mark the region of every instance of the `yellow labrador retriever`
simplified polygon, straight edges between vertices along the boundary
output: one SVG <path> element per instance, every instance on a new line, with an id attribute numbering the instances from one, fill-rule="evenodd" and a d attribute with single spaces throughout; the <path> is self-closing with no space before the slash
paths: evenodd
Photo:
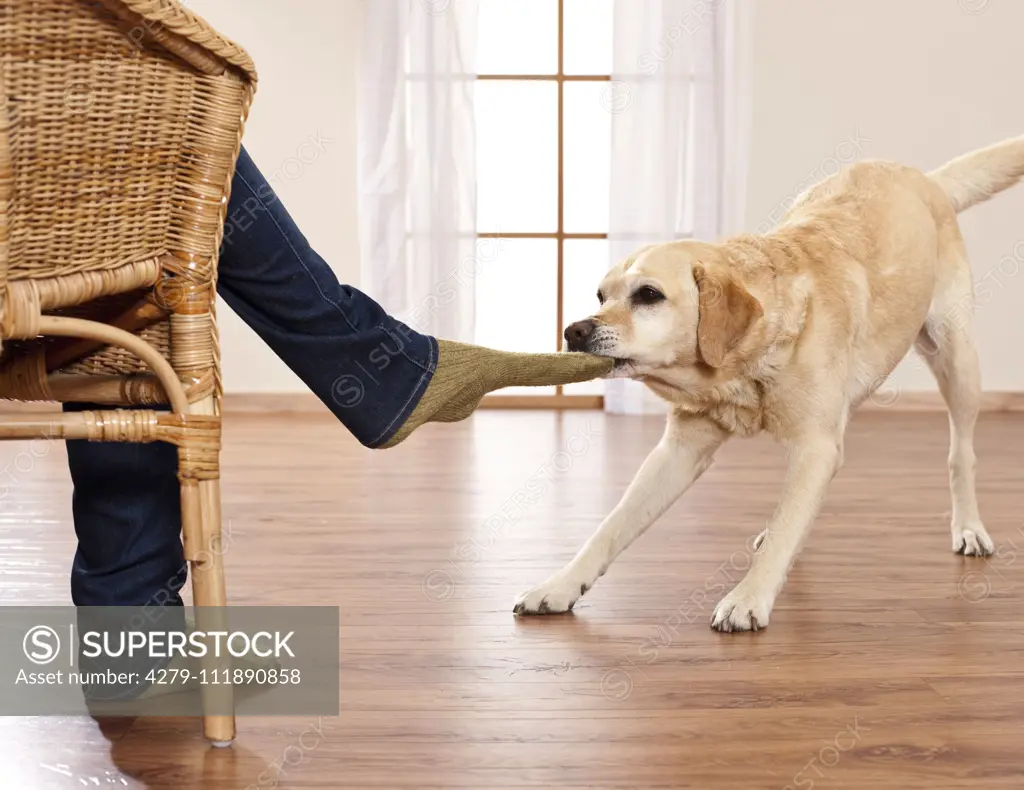
<path id="1" fill-rule="evenodd" d="M 616 358 L 616 375 L 638 378 L 672 406 L 665 432 L 616 507 L 567 566 L 517 599 L 516 614 L 543 614 L 569 611 L 627 546 L 640 536 L 708 468 L 718 447 L 730 436 L 769 432 L 788 449 L 788 470 L 778 507 L 756 542 L 750 571 L 715 608 L 710 625 L 721 631 L 755 630 L 767 626 L 773 603 L 821 505 L 827 486 L 842 464 L 844 432 L 851 411 L 883 382 L 914 344 L 936 377 L 950 414 L 951 444 L 952 550 L 969 555 L 990 555 L 995 547 L 980 518 L 976 497 L 973 434 L 979 406 L 979 369 L 971 331 L 972 277 L 956 214 L 1014 184 L 1024 173 L 1024 136 L 965 155 L 928 174 L 890 162 L 860 162 L 807 191 L 772 233 L 762 236 L 741 235 L 717 244 L 683 241 L 646 247 L 608 272 L 600 286 L 598 313 L 565 329 L 568 348 Z"/>

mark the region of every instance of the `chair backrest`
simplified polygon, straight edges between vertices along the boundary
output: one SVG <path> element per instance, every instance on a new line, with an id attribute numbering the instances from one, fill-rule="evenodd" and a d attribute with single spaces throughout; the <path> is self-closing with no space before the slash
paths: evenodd
<path id="1" fill-rule="evenodd" d="M 82 273 L 104 273 L 86 294 L 62 287 L 43 307 L 54 308 L 146 284 L 115 276 L 144 261 L 167 261 L 184 276 L 211 281 L 222 233 L 224 212 L 242 129 L 256 83 L 255 69 L 248 55 L 174 0 L 4 0 L 0 13 L 0 290 L 19 281 L 59 278 L 62 283 L 79 283 Z"/>

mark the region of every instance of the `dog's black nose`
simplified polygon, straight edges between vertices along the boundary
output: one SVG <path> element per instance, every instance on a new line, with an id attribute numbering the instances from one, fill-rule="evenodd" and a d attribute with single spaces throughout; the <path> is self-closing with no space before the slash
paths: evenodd
<path id="1" fill-rule="evenodd" d="M 592 320 L 583 320 L 569 325 L 564 332 L 564 337 L 570 351 L 586 351 L 588 342 L 596 327 L 596 323 Z"/>

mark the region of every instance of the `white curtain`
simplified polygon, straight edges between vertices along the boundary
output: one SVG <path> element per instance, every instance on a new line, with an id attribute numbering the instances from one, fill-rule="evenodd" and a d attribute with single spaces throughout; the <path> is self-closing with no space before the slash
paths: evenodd
<path id="1" fill-rule="evenodd" d="M 609 240 L 610 264 L 620 260 L 642 245 L 689 237 L 710 241 L 742 230 L 749 131 L 751 26 L 754 0 L 615 0 L 613 75 L 604 104 L 612 115 L 612 150 Z M 620 379 L 606 382 L 606 410 L 615 413 L 638 414 L 664 412 L 665 405 L 638 382 Z"/>
<path id="2" fill-rule="evenodd" d="M 365 11 L 359 83 L 358 152 L 362 288 L 390 312 L 418 331 L 450 339 L 468 341 L 473 340 L 475 296 L 472 277 L 476 267 L 476 153 L 473 104 L 478 0 L 373 0 L 364 4 Z"/>

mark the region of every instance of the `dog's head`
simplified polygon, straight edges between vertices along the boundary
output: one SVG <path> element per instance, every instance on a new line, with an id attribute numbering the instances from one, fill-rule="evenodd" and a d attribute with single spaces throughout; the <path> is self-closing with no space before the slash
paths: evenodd
<path id="1" fill-rule="evenodd" d="M 598 288 L 599 309 L 595 314 L 566 328 L 565 337 L 569 350 L 616 358 L 616 374 L 636 377 L 657 376 L 659 371 L 691 367 L 722 368 L 735 361 L 743 342 L 763 314 L 762 306 L 728 267 L 722 251 L 713 245 L 694 242 L 676 242 L 644 248 L 609 271 Z"/>

